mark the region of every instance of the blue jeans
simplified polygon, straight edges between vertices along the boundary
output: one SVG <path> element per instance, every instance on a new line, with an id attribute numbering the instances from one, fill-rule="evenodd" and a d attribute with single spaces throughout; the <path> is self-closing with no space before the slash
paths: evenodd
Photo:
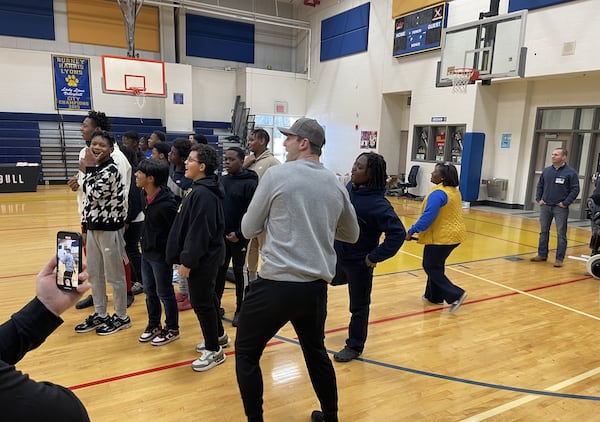
<path id="1" fill-rule="evenodd" d="M 567 245 L 567 224 L 569 209 L 556 206 L 552 206 L 544 204 L 540 206 L 540 234 L 538 248 L 538 255 L 542 257 L 548 257 L 548 248 L 550 227 L 553 219 L 555 221 L 557 233 L 557 239 L 556 260 L 563 261 L 565 256 Z"/>
<path id="2" fill-rule="evenodd" d="M 179 330 L 178 319 L 179 315 L 175 293 L 172 283 L 172 266 L 163 261 L 155 261 L 147 259 L 142 254 L 141 266 L 143 286 L 146 296 L 146 304 L 148 315 L 148 325 L 152 327 L 161 326 L 161 300 L 163 304 L 165 312 L 165 324 L 168 329 Z"/>

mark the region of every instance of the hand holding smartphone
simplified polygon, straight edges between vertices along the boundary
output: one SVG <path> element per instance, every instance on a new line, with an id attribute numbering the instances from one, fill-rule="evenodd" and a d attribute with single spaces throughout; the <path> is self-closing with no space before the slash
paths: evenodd
<path id="1" fill-rule="evenodd" d="M 57 268 L 56 277 L 56 284 L 60 289 L 67 290 L 73 290 L 77 288 L 79 282 L 78 278 L 79 274 L 82 270 L 82 237 L 80 233 L 74 232 L 59 231 L 57 234 L 56 245 Z"/>

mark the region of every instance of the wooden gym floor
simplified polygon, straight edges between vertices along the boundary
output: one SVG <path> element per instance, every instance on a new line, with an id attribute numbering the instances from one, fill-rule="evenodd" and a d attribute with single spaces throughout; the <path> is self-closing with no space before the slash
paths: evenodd
<path id="1" fill-rule="evenodd" d="M 395 258 L 377 266 L 372 299 L 369 338 L 363 355 L 352 363 L 334 363 L 338 379 L 340 421 L 532 421 L 575 421 L 595 419 L 600 399 L 600 354 L 595 353 L 596 337 L 600 318 L 598 281 L 585 274 L 585 263 L 566 259 L 564 268 L 553 268 L 554 255 L 545 263 L 531 263 L 528 259 L 536 253 L 539 227 L 537 219 L 491 212 L 473 207 L 464 211 L 469 237 L 450 257 L 447 274 L 454 282 L 467 290 L 469 297 L 457 313 L 451 316 L 446 306 L 426 305 L 421 299 L 426 278 L 421 268 L 422 246 L 408 241 Z M 75 333 L 73 327 L 86 318 L 90 310 L 68 310 L 63 316 L 65 323 L 38 349 L 28 354 L 16 367 L 36 380 L 47 380 L 71 387 L 85 404 L 93 421 L 118 421 L 245 420 L 235 378 L 234 346 L 227 348 L 227 362 L 205 373 L 194 373 L 189 364 L 196 358 L 195 345 L 203 339 L 193 311 L 181 312 L 181 339 L 161 348 L 137 342 L 147 322 L 144 298 L 141 294 L 129 310 L 134 327 L 107 337 Z M 54 252 L 56 231 L 79 229 L 75 195 L 65 187 L 39 187 L 38 193 L 0 194 L 1 269 L 0 276 L 0 317 L 3 321 L 35 295 L 35 275 Z M 269 344 L 262 359 L 266 421 L 309 421 L 311 411 L 318 407 L 293 330 L 286 325 Z M 330 287 L 326 345 L 331 353 L 343 347 L 349 315 L 346 287 Z M 568 231 L 569 255 L 587 254 L 590 231 L 572 224 Z M 403 198 L 389 198 L 408 227 L 418 217 L 420 203 Z M 230 282 L 223 298 L 227 318 L 232 318 L 234 293 Z M 226 321 L 226 329 L 233 341 L 236 330 Z M 552 235 L 550 248 L 555 248 L 556 238 Z"/>

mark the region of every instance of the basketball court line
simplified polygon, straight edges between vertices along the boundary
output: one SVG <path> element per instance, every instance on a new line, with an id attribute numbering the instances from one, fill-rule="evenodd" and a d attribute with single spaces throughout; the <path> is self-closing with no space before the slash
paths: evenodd
<path id="1" fill-rule="evenodd" d="M 462 420 L 462 422 L 475 422 L 484 420 L 498 415 L 535 400 L 539 398 L 542 395 L 528 395 L 519 399 L 512 401 L 478 414 Z M 600 366 L 584 373 L 561 382 L 547 388 L 543 391 L 554 392 L 596 375 L 600 374 Z M 600 396 L 599 398 L 592 400 L 600 400 Z"/>
<path id="2" fill-rule="evenodd" d="M 517 289 L 501 283 L 479 276 L 472 274 L 449 265 L 445 268 L 466 276 L 471 277 L 492 285 L 520 294 L 527 296 L 533 299 L 541 301 L 546 303 L 577 314 L 600 321 L 600 316 L 593 315 L 576 309 L 535 295 L 523 290 Z M 423 258 L 409 252 L 403 251 L 401 250 L 402 253 L 421 260 Z"/>
<path id="3" fill-rule="evenodd" d="M 488 388 L 528 394 L 533 398 L 523 402 L 523 404 L 540 396 L 585 400 L 600 401 L 600 396 L 594 396 L 560 393 L 552 390 L 558 390 L 595 374 L 594 370 L 562 382 L 543 390 L 530 389 L 483 382 L 415 369 L 360 357 L 356 360 L 370 364 L 419 375 Z M 69 387 L 70 390 L 77 390 L 144 375 L 189 365 L 193 359 L 115 376 L 76 385 Z M 395 316 L 369 322 L 372 325 L 439 311 L 447 308 L 442 305 L 428 309 Z M 299 345 L 298 339 L 275 335 L 275 341 L 268 342 L 267 347 L 271 347 L 285 343 Z M 532 291 L 555 287 L 587 280 L 589 278 L 583 278 L 531 288 Z M 506 294 L 464 302 L 464 305 L 499 299 L 517 294 L 519 292 L 511 292 Z M 347 326 L 327 330 L 326 334 L 347 330 Z M 235 349 L 225 353 L 229 358 L 235 354 Z M 330 355 L 336 352 L 328 349 Z"/>

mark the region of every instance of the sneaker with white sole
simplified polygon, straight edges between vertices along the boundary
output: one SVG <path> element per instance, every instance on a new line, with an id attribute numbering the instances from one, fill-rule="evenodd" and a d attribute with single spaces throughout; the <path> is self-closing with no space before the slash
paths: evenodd
<path id="1" fill-rule="evenodd" d="M 83 323 L 79 324 L 74 328 L 77 333 L 86 333 L 95 330 L 100 327 L 104 326 L 106 324 L 110 321 L 110 316 L 106 315 L 105 317 L 100 317 L 98 313 L 93 313 L 95 314 L 89 316 Z"/>
<path id="2" fill-rule="evenodd" d="M 153 326 L 148 326 L 145 330 L 140 336 L 138 340 L 143 343 L 151 341 L 162 332 L 161 327 L 159 326 L 151 327 Z"/>
<path id="3" fill-rule="evenodd" d="M 103 326 L 96 329 L 96 334 L 104 336 L 105 335 L 110 335 L 115 333 L 123 329 L 131 328 L 131 320 L 129 316 L 127 316 L 124 318 L 118 317 L 115 313 L 107 323 Z"/>
<path id="4" fill-rule="evenodd" d="M 201 355 L 199 358 L 192 362 L 192 368 L 194 371 L 201 372 L 209 370 L 218 365 L 224 362 L 226 358 L 222 347 L 219 347 L 218 351 L 203 350 Z"/>
<path id="5" fill-rule="evenodd" d="M 220 347 L 225 348 L 230 344 L 230 339 L 225 331 L 224 334 L 218 338 L 218 343 Z M 205 342 L 200 343 L 196 345 L 196 350 L 198 353 L 202 353 L 206 349 Z"/>
<path id="6" fill-rule="evenodd" d="M 449 312 L 451 313 L 455 313 L 462 304 L 466 298 L 467 297 L 467 293 L 465 291 L 460 297 L 460 298 L 453 302 L 450 307 Z"/>
<path id="7" fill-rule="evenodd" d="M 161 346 L 167 344 L 180 338 L 179 330 L 168 329 L 165 327 L 160 333 L 159 335 L 154 338 L 151 342 L 152 346 Z"/>

